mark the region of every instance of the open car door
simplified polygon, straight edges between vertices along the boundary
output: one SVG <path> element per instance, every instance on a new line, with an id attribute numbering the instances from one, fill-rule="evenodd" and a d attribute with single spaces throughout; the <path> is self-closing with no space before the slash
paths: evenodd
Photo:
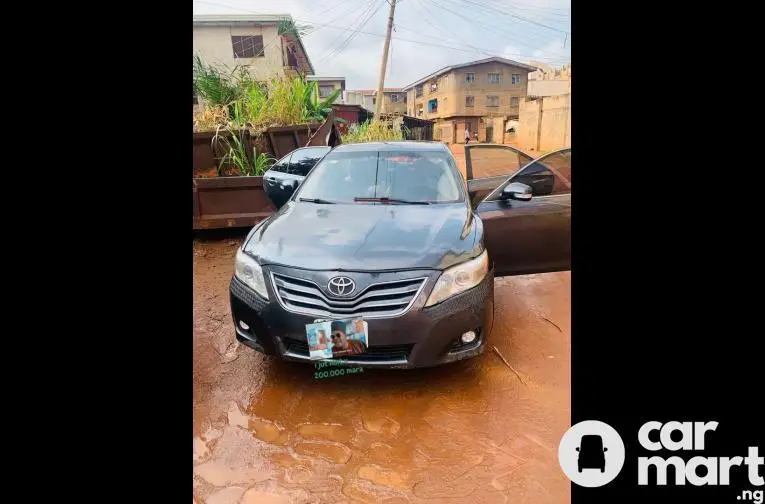
<path id="1" fill-rule="evenodd" d="M 495 276 L 515 275 L 570 270 L 571 264 L 570 241 L 571 219 L 571 148 L 566 148 L 538 157 L 495 185 L 496 175 L 467 181 L 475 212 L 483 219 L 485 244 L 495 268 Z M 490 185 L 496 186 L 485 192 Z M 469 159 L 466 147 L 466 162 Z M 503 146 L 485 146 L 498 148 Z"/>
<path id="2" fill-rule="evenodd" d="M 532 161 L 533 157 L 514 147 L 508 145 L 494 144 L 467 144 L 465 148 L 465 177 L 467 181 L 470 198 L 474 204 L 480 201 L 509 177 L 517 172 L 523 167 Z"/>

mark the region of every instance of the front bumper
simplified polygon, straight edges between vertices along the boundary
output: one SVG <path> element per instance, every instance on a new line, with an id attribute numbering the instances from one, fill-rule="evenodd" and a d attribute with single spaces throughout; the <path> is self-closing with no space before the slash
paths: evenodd
<path id="1" fill-rule="evenodd" d="M 366 354 L 341 358 L 347 365 L 373 368 L 410 368 L 429 367 L 473 357 L 482 354 L 493 325 L 494 307 L 493 270 L 478 286 L 432 307 L 423 308 L 439 274 L 434 272 L 406 312 L 398 316 L 366 319 L 369 331 L 369 348 Z M 299 314 L 287 310 L 277 301 L 272 284 L 268 282 L 269 300 L 264 299 L 234 277 L 230 285 L 231 308 L 237 340 L 258 351 L 290 361 L 315 362 L 309 359 L 305 327 L 319 317 Z M 475 341 L 467 345 L 459 344 L 459 336 L 471 330 L 479 334 Z M 244 322 L 249 329 L 242 328 L 239 322 Z M 344 316 L 335 318 L 351 318 Z"/>

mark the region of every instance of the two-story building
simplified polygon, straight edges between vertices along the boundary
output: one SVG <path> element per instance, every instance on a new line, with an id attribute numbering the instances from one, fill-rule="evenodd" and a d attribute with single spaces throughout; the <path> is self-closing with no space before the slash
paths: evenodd
<path id="1" fill-rule="evenodd" d="M 407 95 L 405 90 L 401 88 L 384 88 L 383 93 L 383 99 L 382 112 L 387 113 L 406 114 L 407 110 L 406 104 L 407 100 Z M 345 99 L 346 103 L 360 105 L 369 111 L 375 114 L 377 101 L 377 90 L 355 90 L 347 91 Z"/>
<path id="2" fill-rule="evenodd" d="M 445 67 L 403 88 L 407 93 L 407 114 L 419 118 L 435 120 L 434 131 L 434 139 L 450 142 L 464 143 L 465 128 L 469 131 L 472 139 L 475 133 L 481 131 L 485 141 L 487 128 L 485 120 L 489 118 L 502 117 L 510 119 L 518 119 L 520 101 L 527 97 L 528 73 L 535 71 L 536 67 L 499 57 L 492 57 L 484 59 Z"/>
<path id="3" fill-rule="evenodd" d="M 340 88 L 341 92 L 333 103 L 338 104 L 344 104 L 345 84 L 345 77 L 330 77 L 310 76 L 306 76 L 306 81 L 316 81 L 318 84 L 319 98 L 323 100 L 326 98 L 336 90 Z"/>
<path id="4" fill-rule="evenodd" d="M 293 23 L 290 14 L 247 15 L 219 15 L 193 15 L 193 54 L 199 54 L 206 63 L 233 70 L 236 66 L 245 67 L 257 80 L 265 80 L 279 76 L 295 77 L 313 75 L 314 69 L 299 35 L 295 30 L 279 29 Z"/>

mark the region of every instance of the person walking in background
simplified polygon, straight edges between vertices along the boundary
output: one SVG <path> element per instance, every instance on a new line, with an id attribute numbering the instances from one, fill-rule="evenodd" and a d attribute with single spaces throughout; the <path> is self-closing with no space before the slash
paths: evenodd
<path id="1" fill-rule="evenodd" d="M 470 132 L 467 126 L 465 129 L 464 135 L 465 133 L 465 144 L 468 144 L 470 140 Z"/>

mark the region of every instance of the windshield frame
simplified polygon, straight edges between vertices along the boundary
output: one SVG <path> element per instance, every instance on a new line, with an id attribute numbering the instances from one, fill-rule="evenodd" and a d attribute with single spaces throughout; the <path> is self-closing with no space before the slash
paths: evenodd
<path id="1" fill-rule="evenodd" d="M 409 149 L 404 145 L 391 148 L 359 150 L 352 151 L 350 150 L 340 152 L 356 152 L 362 154 L 369 154 L 376 153 L 378 157 L 382 154 L 390 153 L 417 154 L 439 154 L 443 156 L 458 193 L 458 198 L 454 200 L 444 201 L 429 201 L 429 205 L 443 205 L 468 204 L 468 199 L 464 179 L 457 167 L 451 152 L 446 149 L 441 150 L 437 149 Z M 328 162 L 328 158 L 336 151 L 333 149 L 328 152 L 319 160 L 305 177 L 297 189 L 289 199 L 290 203 L 310 203 L 299 201 L 305 186 L 311 178 L 319 171 L 321 166 Z M 391 203 L 379 202 L 347 201 L 332 201 L 336 204 L 347 205 L 360 205 L 364 204 L 379 205 L 387 205 Z M 316 198 L 322 198 L 317 195 Z"/>

